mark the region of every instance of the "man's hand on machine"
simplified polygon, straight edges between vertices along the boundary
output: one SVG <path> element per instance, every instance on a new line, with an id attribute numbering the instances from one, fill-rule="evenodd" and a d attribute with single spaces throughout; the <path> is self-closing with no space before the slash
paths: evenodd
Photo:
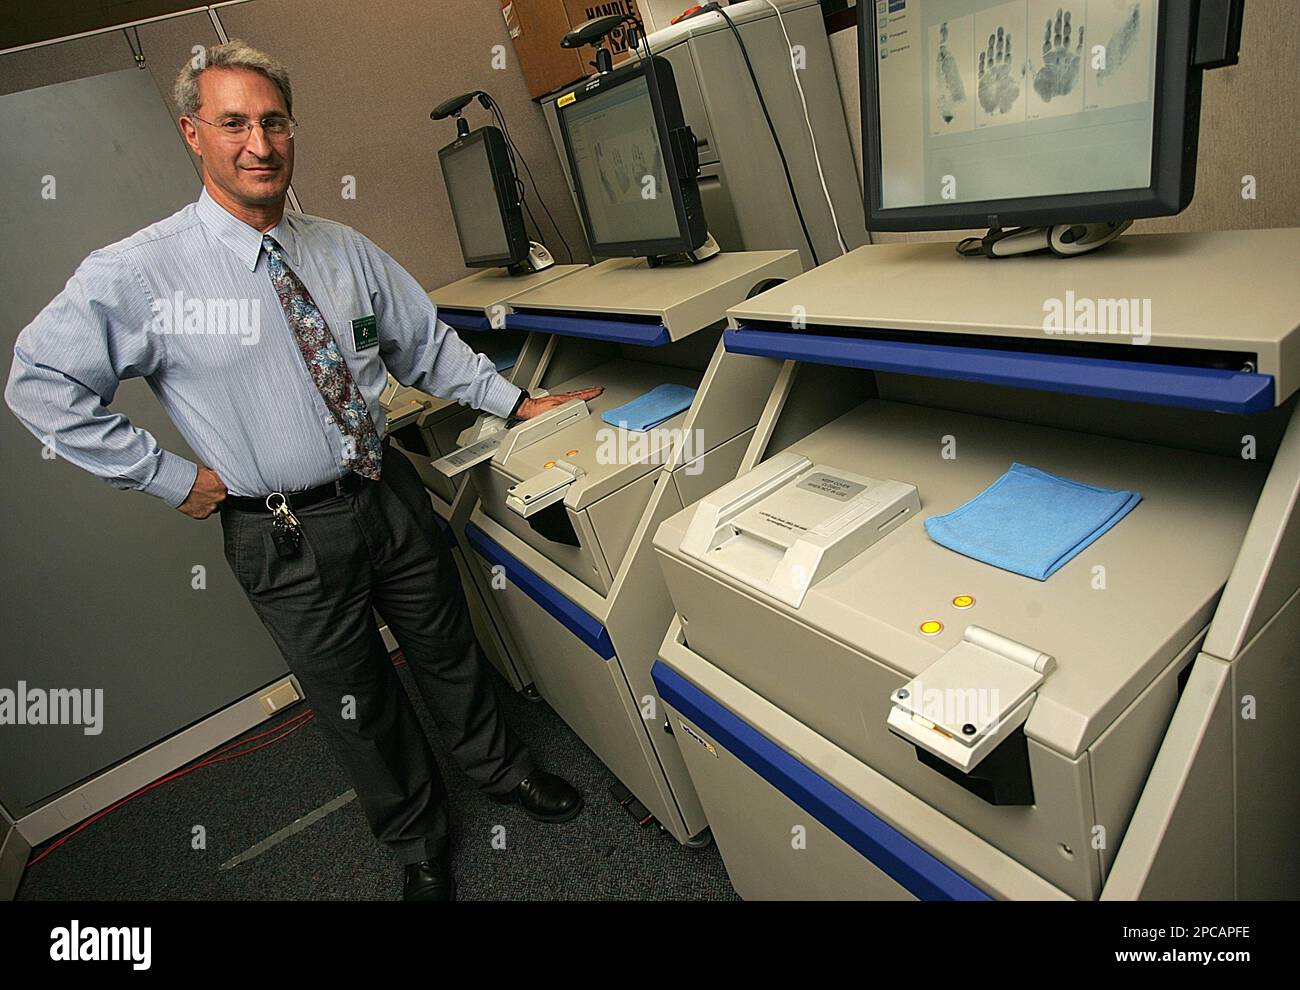
<path id="1" fill-rule="evenodd" d="M 516 414 L 516 419 L 525 420 L 532 418 L 571 401 L 578 400 L 588 401 L 597 397 L 603 393 L 603 386 L 593 387 L 539 397 L 525 399 L 520 406 Z"/>
<path id="2" fill-rule="evenodd" d="M 201 463 L 191 490 L 185 501 L 178 506 L 178 510 L 194 519 L 205 519 L 217 511 L 227 496 L 227 487 L 216 472 Z"/>

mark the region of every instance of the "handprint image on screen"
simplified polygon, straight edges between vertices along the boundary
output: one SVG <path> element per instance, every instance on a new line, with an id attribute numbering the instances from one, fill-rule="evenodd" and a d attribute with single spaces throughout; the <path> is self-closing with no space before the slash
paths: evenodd
<path id="1" fill-rule="evenodd" d="M 649 241 L 676 237 L 679 233 L 677 215 L 665 172 L 665 167 L 646 81 L 642 78 L 587 98 L 565 109 L 565 125 L 577 170 L 576 181 L 580 184 L 594 238 L 601 243 Z"/>
<path id="2" fill-rule="evenodd" d="M 975 38 L 978 45 L 986 38 L 977 54 L 977 87 L 976 128 L 1023 122 L 1026 114 L 1026 82 L 1027 66 L 1025 55 L 1026 4 L 1021 0 L 978 11 L 975 16 Z"/>
<path id="3" fill-rule="evenodd" d="M 1029 49 L 1027 75 L 1030 81 L 1027 117 L 1032 119 L 1078 112 L 1083 109 L 1084 73 L 1087 62 L 1085 43 L 1087 35 L 1086 24 L 1079 14 L 1087 8 L 1084 2 L 1062 4 L 1058 0 L 1031 0 L 1029 7 Z M 1041 35 L 1036 37 L 1034 32 L 1040 23 L 1042 27 Z"/>
<path id="4" fill-rule="evenodd" d="M 936 135 L 974 129 L 975 74 L 973 52 L 973 17 L 963 17 L 931 26 L 929 33 L 929 61 L 934 67 L 934 83 L 931 100 L 930 133 Z"/>
<path id="5" fill-rule="evenodd" d="M 1160 0 L 905 0 L 876 13 L 874 69 L 877 78 L 882 208 L 886 209 L 1142 188 L 1150 186 L 1153 148 L 1156 26 Z"/>
<path id="6" fill-rule="evenodd" d="M 1111 107 L 1144 102 L 1150 99 L 1154 61 L 1153 56 L 1154 14 L 1151 3 L 1144 3 L 1137 0 L 1091 0 L 1092 29 L 1089 40 L 1091 51 L 1086 102 L 1089 108 Z"/>
<path id="7" fill-rule="evenodd" d="M 619 134 L 605 141 L 595 141 L 596 170 L 600 177 L 601 187 L 606 205 L 624 204 L 643 199 L 663 187 L 663 161 L 655 131 L 651 128 L 643 128 L 638 131 Z"/>

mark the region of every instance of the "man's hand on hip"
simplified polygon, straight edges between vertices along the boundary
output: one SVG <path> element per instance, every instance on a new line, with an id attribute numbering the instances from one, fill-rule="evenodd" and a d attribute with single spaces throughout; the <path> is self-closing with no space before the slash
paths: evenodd
<path id="1" fill-rule="evenodd" d="M 597 397 L 603 393 L 603 386 L 589 388 L 554 394 L 542 397 L 525 399 L 519 408 L 515 418 L 523 420 L 530 419 L 574 400 L 588 401 Z"/>
<path id="2" fill-rule="evenodd" d="M 227 496 L 227 488 L 217 473 L 204 465 L 200 464 L 194 483 L 188 496 L 182 504 L 177 507 L 179 511 L 195 519 L 204 519 L 216 512 Z"/>

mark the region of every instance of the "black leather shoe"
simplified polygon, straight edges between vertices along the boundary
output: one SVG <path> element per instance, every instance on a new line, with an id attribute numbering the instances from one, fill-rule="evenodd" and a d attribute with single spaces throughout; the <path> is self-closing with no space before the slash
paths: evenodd
<path id="1" fill-rule="evenodd" d="M 455 901 L 455 883 L 451 871 L 448 856 L 407 865 L 404 869 L 403 901 Z"/>
<path id="2" fill-rule="evenodd" d="M 570 821 L 579 814 L 583 806 L 582 796 L 571 784 L 556 775 L 543 771 L 534 771 L 512 791 L 496 800 L 503 803 L 518 803 L 529 816 L 536 820 L 556 824 Z"/>

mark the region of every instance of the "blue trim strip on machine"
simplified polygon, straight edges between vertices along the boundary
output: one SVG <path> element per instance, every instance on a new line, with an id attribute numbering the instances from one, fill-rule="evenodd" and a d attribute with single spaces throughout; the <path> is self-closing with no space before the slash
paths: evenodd
<path id="1" fill-rule="evenodd" d="M 668 330 L 662 323 L 640 322 L 625 320 L 598 318 L 586 315 L 545 313 L 531 311 L 508 313 L 505 324 L 507 329 L 547 333 L 652 347 L 668 344 L 671 340 Z"/>
<path id="2" fill-rule="evenodd" d="M 616 655 L 607 630 L 600 622 L 548 583 L 510 553 L 473 522 L 466 524 L 465 534 L 467 543 L 490 564 L 501 566 L 512 583 L 598 655 L 607 661 Z"/>
<path id="3" fill-rule="evenodd" d="M 724 332 L 724 347 L 728 352 L 749 355 L 1051 391 L 1110 399 L 1243 415 L 1267 411 L 1274 406 L 1274 380 L 1271 375 L 1175 365 L 1145 364 L 1120 360 L 905 341 L 881 340 L 742 327 Z"/>
<path id="4" fill-rule="evenodd" d="M 490 321 L 487 316 L 480 312 L 465 310 L 437 307 L 438 317 L 454 329 L 460 331 L 489 331 L 493 329 Z"/>
<path id="5" fill-rule="evenodd" d="M 868 810 L 690 682 L 660 659 L 652 666 L 652 677 L 662 699 L 694 722 L 762 778 L 811 815 L 912 894 L 925 900 L 991 900 L 989 895 Z"/>

